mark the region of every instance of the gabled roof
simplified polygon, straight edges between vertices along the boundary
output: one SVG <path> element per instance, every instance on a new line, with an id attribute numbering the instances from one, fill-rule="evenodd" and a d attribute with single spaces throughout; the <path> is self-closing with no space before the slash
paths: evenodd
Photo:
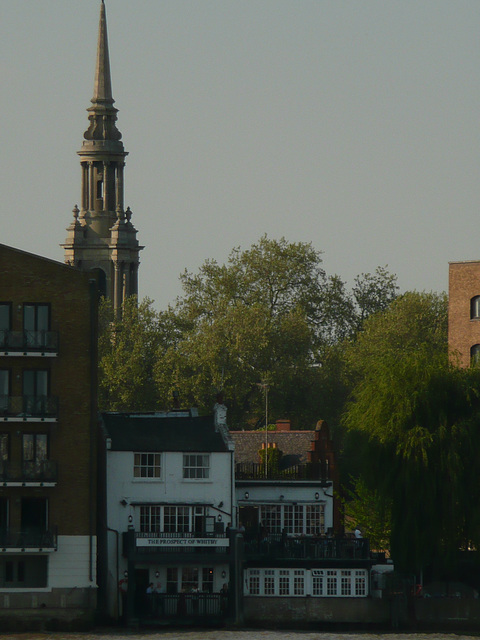
<path id="1" fill-rule="evenodd" d="M 270 447 L 274 444 L 283 452 L 282 466 L 287 467 L 293 465 L 307 463 L 307 452 L 311 450 L 311 444 L 314 439 L 315 431 L 268 431 L 266 436 L 265 431 L 230 431 L 230 435 L 235 444 L 235 461 L 238 463 L 260 463 L 259 451 L 267 441 Z"/>
<path id="2" fill-rule="evenodd" d="M 101 418 L 106 438 L 110 439 L 111 443 L 110 449 L 118 451 L 139 451 L 144 452 L 157 451 L 203 452 L 227 452 L 228 448 L 220 432 L 215 430 L 213 416 L 188 416 L 184 412 L 180 415 L 153 413 L 126 413 L 106 412 L 101 414 Z"/>

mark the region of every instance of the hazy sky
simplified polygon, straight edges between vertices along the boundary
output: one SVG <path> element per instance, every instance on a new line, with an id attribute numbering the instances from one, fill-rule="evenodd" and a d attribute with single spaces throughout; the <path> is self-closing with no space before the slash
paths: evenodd
<path id="1" fill-rule="evenodd" d="M 292 241 L 310 241 L 323 253 L 326 272 L 338 274 L 351 285 L 355 275 L 387 264 L 398 276 L 401 289 L 447 290 L 449 260 L 480 259 L 478 236 L 480 97 L 480 0 L 106 0 L 113 91 L 127 156 L 125 194 L 141 244 L 140 297 L 147 295 L 162 309 L 180 293 L 178 275 L 185 268 L 195 271 L 207 257 L 224 262 L 233 246 L 249 247 L 263 234 Z M 1 146 L 1 242 L 63 261 L 62 243 L 80 193 L 79 151 L 92 95 L 100 0 L 0 0 Z"/>

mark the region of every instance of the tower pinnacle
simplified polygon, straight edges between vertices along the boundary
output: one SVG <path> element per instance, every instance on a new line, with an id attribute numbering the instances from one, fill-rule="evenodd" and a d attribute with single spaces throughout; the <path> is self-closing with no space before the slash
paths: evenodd
<path id="1" fill-rule="evenodd" d="M 101 0 L 93 99 L 88 110 L 89 127 L 85 133 L 82 148 L 78 153 L 82 169 L 81 206 L 74 209 L 74 222 L 67 228 L 68 236 L 64 244 L 65 262 L 85 270 L 97 271 L 100 287 L 104 295 L 112 300 L 115 309 L 120 308 L 125 298 L 138 293 L 138 271 L 140 246 L 136 237 L 137 233 L 131 221 L 131 210 L 127 208 L 128 216 L 124 210 L 124 170 L 126 153 L 121 138 L 121 134 L 116 125 L 118 111 L 114 106 L 112 91 L 105 5 Z"/>

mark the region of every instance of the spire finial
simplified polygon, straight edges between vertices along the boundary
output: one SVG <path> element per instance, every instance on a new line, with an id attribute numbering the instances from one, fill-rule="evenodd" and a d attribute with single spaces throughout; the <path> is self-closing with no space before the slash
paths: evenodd
<path id="1" fill-rule="evenodd" d="M 94 89 L 94 94 L 92 99 L 92 103 L 105 102 L 112 104 L 114 102 L 112 94 L 110 68 L 108 43 L 106 17 L 106 13 L 104 0 L 102 0 L 100 10 L 99 33 L 98 37 L 97 56 Z"/>

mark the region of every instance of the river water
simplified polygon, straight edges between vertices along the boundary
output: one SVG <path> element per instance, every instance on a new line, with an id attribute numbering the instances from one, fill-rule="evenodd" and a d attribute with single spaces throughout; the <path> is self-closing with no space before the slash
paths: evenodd
<path id="1" fill-rule="evenodd" d="M 82 633 L 36 633 L 2 634 L 0 628 L 0 640 L 140 640 L 294 640 L 381 640 L 385 638 L 389 640 L 478 640 L 478 637 L 466 635 L 431 633 L 433 634 L 405 634 L 395 633 L 389 634 L 349 633 L 329 633 L 286 631 L 252 630 L 233 631 L 223 630 L 182 630 L 154 632 L 123 631 L 119 630 Z"/>

